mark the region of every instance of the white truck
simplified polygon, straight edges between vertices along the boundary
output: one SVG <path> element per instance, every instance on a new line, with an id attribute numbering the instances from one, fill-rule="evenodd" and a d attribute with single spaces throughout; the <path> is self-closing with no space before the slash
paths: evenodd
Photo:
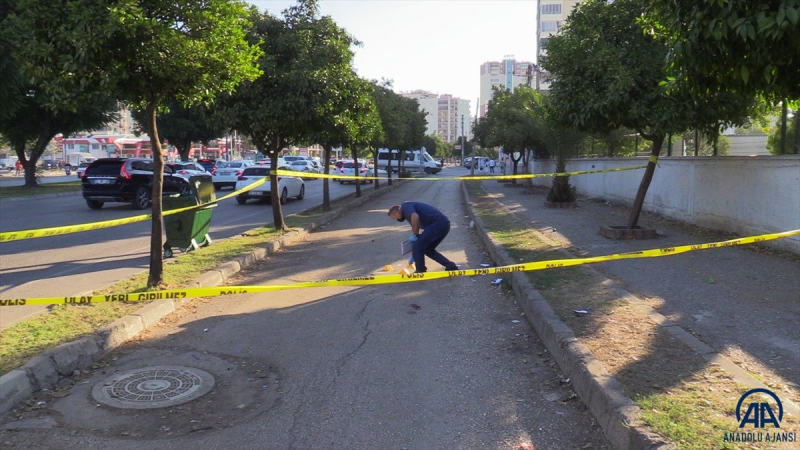
<path id="1" fill-rule="evenodd" d="M 429 174 L 436 174 L 442 170 L 442 164 L 436 161 L 429 155 L 424 147 L 422 149 L 416 150 L 405 150 L 402 153 L 404 159 L 403 166 L 406 170 L 417 172 L 423 172 Z M 400 164 L 401 152 L 397 150 L 392 150 L 381 148 L 378 152 L 378 159 L 375 163 L 376 167 L 383 169 L 388 171 L 389 163 L 391 159 L 391 170 L 396 173 L 399 169 Z"/>
<path id="2" fill-rule="evenodd" d="M 71 170 L 77 170 L 78 167 L 80 167 L 81 163 L 90 163 L 95 161 L 96 159 L 91 153 L 85 152 L 75 152 L 67 155 L 67 159 L 65 162 L 65 166 L 67 165 L 71 166 Z"/>

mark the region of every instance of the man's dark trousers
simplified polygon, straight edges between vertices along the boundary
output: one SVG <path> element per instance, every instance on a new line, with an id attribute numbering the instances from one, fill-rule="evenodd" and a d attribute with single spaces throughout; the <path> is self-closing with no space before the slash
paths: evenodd
<path id="1" fill-rule="evenodd" d="M 444 221 L 437 221 L 425 227 L 423 232 L 413 244 L 412 250 L 415 266 L 417 272 L 425 272 L 427 269 L 425 265 L 424 256 L 427 256 L 443 266 L 447 267 L 455 265 L 453 263 L 437 251 L 436 248 L 448 234 L 450 229 L 450 222 L 446 220 Z"/>

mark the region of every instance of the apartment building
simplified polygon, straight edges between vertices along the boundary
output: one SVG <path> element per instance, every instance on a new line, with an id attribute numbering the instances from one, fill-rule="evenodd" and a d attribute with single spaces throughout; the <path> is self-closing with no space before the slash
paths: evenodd
<path id="1" fill-rule="evenodd" d="M 552 36 L 558 33 L 572 11 L 583 0 L 538 0 L 539 4 L 537 21 L 538 23 L 537 32 L 536 61 L 540 61 L 542 56 L 547 55 L 547 43 Z M 536 71 L 534 75 L 534 86 L 538 90 L 549 91 L 549 78 L 547 73 Z"/>
<path id="2" fill-rule="evenodd" d="M 464 132 L 468 141 L 472 136 L 470 109 L 470 101 L 458 98 L 448 94 L 439 95 L 428 91 L 420 90 L 415 90 L 408 92 L 400 92 L 401 96 L 417 100 L 420 105 L 420 110 L 426 112 L 427 127 L 426 134 L 436 134 L 442 137 L 446 142 L 455 143 L 459 140 L 462 130 L 462 115 Z"/>
<path id="3" fill-rule="evenodd" d="M 480 94 L 479 117 L 485 117 L 488 108 L 488 104 L 493 95 L 492 87 L 495 86 L 503 87 L 511 92 L 520 85 L 529 85 L 533 63 L 528 61 L 517 61 L 513 55 L 506 55 L 502 61 L 493 61 L 484 63 L 480 67 Z"/>

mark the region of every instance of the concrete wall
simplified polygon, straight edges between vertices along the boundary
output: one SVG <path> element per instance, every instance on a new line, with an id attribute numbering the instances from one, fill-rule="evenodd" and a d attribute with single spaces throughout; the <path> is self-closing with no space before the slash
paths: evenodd
<path id="1" fill-rule="evenodd" d="M 643 209 L 703 227 L 737 233 L 743 236 L 763 234 L 800 229 L 800 156 L 790 156 L 724 157 L 661 157 L 644 201 Z M 643 169 L 572 176 L 569 181 L 576 188 L 579 195 L 602 198 L 627 205 L 632 204 L 644 173 Z M 610 169 L 646 165 L 647 158 L 619 159 L 615 158 L 571 159 L 567 164 L 567 171 Z M 769 242 L 774 247 L 800 254 L 800 235 Z M 553 160 L 536 160 L 531 162 L 531 172 L 536 173 L 551 173 L 555 169 Z M 548 186 L 552 183 L 552 177 L 534 178 L 535 185 Z"/>

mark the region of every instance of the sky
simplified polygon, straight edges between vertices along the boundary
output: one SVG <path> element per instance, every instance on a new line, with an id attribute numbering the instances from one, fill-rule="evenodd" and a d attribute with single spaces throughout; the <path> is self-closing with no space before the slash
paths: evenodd
<path id="1" fill-rule="evenodd" d="M 480 65 L 489 61 L 500 61 L 507 55 L 512 55 L 519 61 L 534 61 L 536 40 L 536 0 L 320 0 L 320 15 L 328 15 L 363 44 L 355 49 L 354 68 L 360 76 L 367 79 L 392 79 L 395 92 L 421 89 L 440 94 L 449 94 L 469 101 L 474 116 L 480 91 Z M 282 11 L 297 2 L 286 0 L 248 0 L 261 10 L 280 17 Z"/>

